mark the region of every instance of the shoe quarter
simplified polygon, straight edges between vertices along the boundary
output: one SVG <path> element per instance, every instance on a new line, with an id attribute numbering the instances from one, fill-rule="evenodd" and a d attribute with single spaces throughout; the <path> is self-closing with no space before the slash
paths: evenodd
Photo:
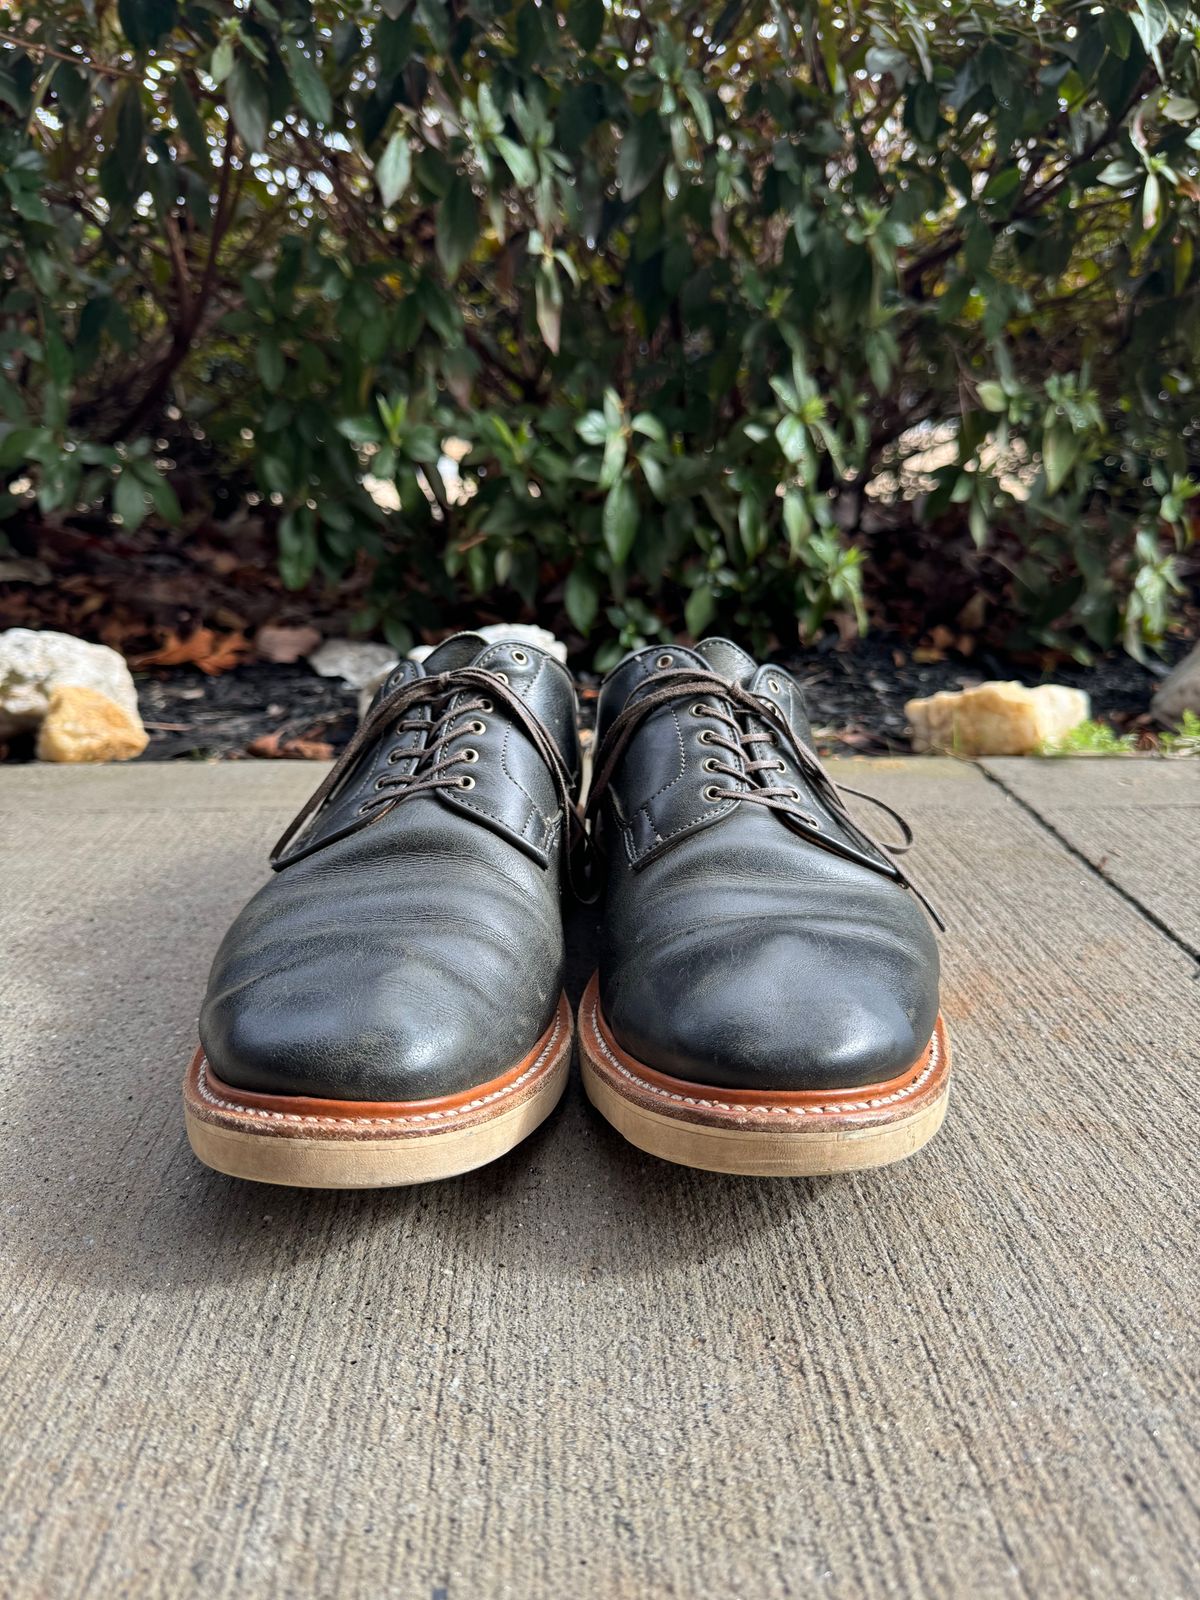
<path id="1" fill-rule="evenodd" d="M 488 711 L 466 709 L 487 693 L 470 690 L 457 697 L 452 708 L 463 706 L 451 719 L 437 770 L 456 776 L 466 775 L 473 781 L 470 788 L 440 788 L 437 792 L 445 805 L 488 826 L 519 847 L 543 867 L 549 866 L 563 823 L 556 783 L 548 767 L 524 730 L 497 700 Z M 556 741 L 571 772 L 578 773 L 578 744 L 574 692 L 564 671 L 546 654 L 503 642 L 484 652 L 475 665 L 503 676 Z M 467 749 L 477 751 L 477 758 L 468 766 L 453 758 Z M 481 734 L 472 728 L 480 722 L 485 728 Z"/>
<path id="2" fill-rule="evenodd" d="M 706 797 L 706 791 L 727 786 L 729 779 L 706 768 L 705 763 L 716 760 L 742 773 L 742 758 L 731 750 L 711 744 L 708 736 L 721 725 L 713 718 L 697 715 L 695 707 L 716 708 L 721 702 L 712 696 L 701 696 L 654 710 L 634 735 L 609 788 L 609 819 L 620 835 L 626 858 L 637 869 L 679 840 L 720 821 L 737 809 L 737 801 Z M 649 657 L 636 657 L 627 664 L 631 676 L 642 678 L 627 694 L 626 704 L 653 690 L 656 674 Z M 619 685 L 620 699 L 626 701 L 625 685 Z"/>

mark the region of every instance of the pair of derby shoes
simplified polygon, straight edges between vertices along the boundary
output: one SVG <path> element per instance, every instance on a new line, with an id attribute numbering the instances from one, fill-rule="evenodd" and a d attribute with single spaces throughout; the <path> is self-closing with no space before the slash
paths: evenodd
<path id="1" fill-rule="evenodd" d="M 421 664 L 402 662 L 380 689 L 351 744 L 274 849 L 275 876 L 244 908 L 218 950 L 200 1020 L 200 1047 L 184 1081 L 186 1124 L 195 1154 L 218 1171 L 259 1181 L 332 1188 L 407 1184 L 462 1173 L 503 1155 L 546 1118 L 566 1086 L 574 1024 L 563 986 L 563 891 L 585 868 L 604 896 L 600 961 L 578 1011 L 582 1071 L 588 1097 L 627 1140 L 659 1157 L 712 1171 L 800 1176 L 880 1165 L 911 1153 L 935 1132 L 945 1111 L 951 1061 L 938 1006 L 938 949 L 920 896 L 892 858 L 853 818 L 816 757 L 798 684 L 782 669 L 758 665 L 728 640 L 636 652 L 610 672 L 600 692 L 588 835 L 577 807 L 581 769 L 574 688 L 565 668 L 535 647 L 463 634 L 445 641 Z"/>

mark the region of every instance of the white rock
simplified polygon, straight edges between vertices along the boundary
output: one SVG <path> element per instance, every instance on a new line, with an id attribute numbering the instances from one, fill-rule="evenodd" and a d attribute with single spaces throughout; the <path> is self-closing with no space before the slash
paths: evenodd
<path id="1" fill-rule="evenodd" d="M 1200 643 L 1163 679 L 1154 696 L 1151 705 L 1151 712 L 1158 721 L 1170 724 L 1178 723 L 1186 710 L 1200 715 Z"/>
<path id="2" fill-rule="evenodd" d="M 514 641 L 531 645 L 549 654 L 565 665 L 567 661 L 567 648 L 564 642 L 547 630 L 535 625 L 509 624 L 491 624 L 470 630 L 491 644 L 503 641 Z M 437 646 L 431 645 L 419 645 L 410 650 L 407 658 L 419 662 L 425 660 Z"/>
<path id="3" fill-rule="evenodd" d="M 350 687 L 360 689 L 380 680 L 395 666 L 399 658 L 396 650 L 387 644 L 331 638 L 306 658 L 314 671 L 323 677 L 340 678 Z"/>
<path id="4" fill-rule="evenodd" d="M 1029 755 L 1045 741 L 1062 737 L 1088 718 L 1090 707 L 1087 695 L 1077 688 L 1052 684 L 1029 688 L 1012 681 L 990 681 L 962 691 L 944 691 L 927 698 L 911 700 L 904 707 L 911 726 L 914 751 L 940 750 L 967 756 Z"/>
<path id="5" fill-rule="evenodd" d="M 86 642 L 62 633 L 17 628 L 0 633 L 0 738 L 38 726 L 45 718 L 53 691 L 65 685 L 87 688 L 107 698 L 123 710 L 130 722 L 141 728 L 136 691 L 131 673 L 120 653 L 106 646 Z"/>

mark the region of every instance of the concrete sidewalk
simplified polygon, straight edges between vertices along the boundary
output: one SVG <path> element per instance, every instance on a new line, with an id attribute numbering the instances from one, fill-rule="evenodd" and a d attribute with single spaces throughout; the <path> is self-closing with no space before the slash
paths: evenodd
<path id="1" fill-rule="evenodd" d="M 725 1179 L 658 1164 L 624 1144 L 586 1108 L 577 1084 L 539 1135 L 494 1168 L 421 1190 L 340 1194 L 265 1190 L 206 1172 L 185 1147 L 178 1096 L 210 955 L 232 915 L 264 874 L 266 848 L 319 775 L 290 764 L 0 770 L 0 1164 L 4 1217 L 0 1296 L 0 1593 L 15 1600 L 70 1596 L 587 1597 L 730 1596 L 1181 1596 L 1194 1592 L 1200 1559 L 1197 1188 L 1200 764 L 963 764 L 915 760 L 843 765 L 843 775 L 900 807 L 919 832 L 915 867 L 946 916 L 944 1003 L 956 1047 L 956 1083 L 944 1132 L 911 1162 L 876 1173 L 815 1182 Z M 587 973 L 591 928 L 579 923 L 576 980 Z"/>

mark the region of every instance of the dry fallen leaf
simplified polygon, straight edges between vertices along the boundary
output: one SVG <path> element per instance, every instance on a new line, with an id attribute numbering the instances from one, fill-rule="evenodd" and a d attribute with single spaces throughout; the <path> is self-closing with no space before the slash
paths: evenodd
<path id="1" fill-rule="evenodd" d="M 333 746 L 325 741 L 301 738 L 286 738 L 278 731 L 255 739 L 246 746 L 248 754 L 263 759 L 284 759 L 325 761 L 332 760 L 334 756 Z"/>
<path id="2" fill-rule="evenodd" d="M 250 652 L 251 647 L 241 631 L 218 636 L 213 630 L 201 627 L 184 639 L 171 632 L 160 649 L 135 659 L 134 667 L 193 665 L 210 676 L 218 675 L 239 665 Z"/>

